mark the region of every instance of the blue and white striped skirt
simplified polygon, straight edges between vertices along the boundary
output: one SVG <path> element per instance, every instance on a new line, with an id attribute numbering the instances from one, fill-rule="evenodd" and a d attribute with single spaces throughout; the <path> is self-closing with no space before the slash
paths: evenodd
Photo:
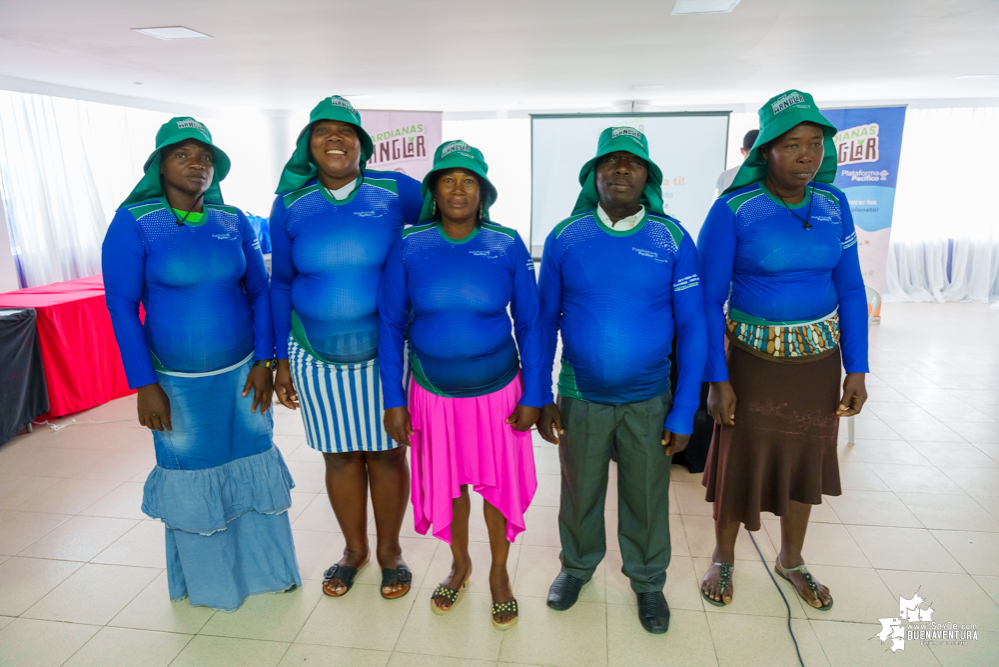
<path id="1" fill-rule="evenodd" d="M 291 337 L 289 343 L 289 359 L 294 385 L 298 395 L 309 446 L 321 452 L 338 453 L 361 451 L 381 451 L 397 448 L 399 444 L 390 439 L 382 426 L 383 400 L 377 358 L 354 364 L 331 364 L 313 357 Z"/>

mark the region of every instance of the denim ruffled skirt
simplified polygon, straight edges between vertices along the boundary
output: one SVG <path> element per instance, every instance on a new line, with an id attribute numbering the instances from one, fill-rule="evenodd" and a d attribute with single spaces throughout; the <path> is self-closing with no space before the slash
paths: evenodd
<path id="1" fill-rule="evenodd" d="M 142 511 L 165 524 L 167 572 L 171 600 L 189 598 L 191 604 L 229 611 L 237 610 L 249 594 L 287 591 L 301 585 L 288 513 L 294 484 L 284 460 L 272 441 L 273 421 L 271 413 L 251 413 L 252 395 L 240 396 L 252 364 L 248 362 L 219 373 L 199 376 L 157 373 L 160 384 L 170 400 L 173 431 L 153 432 L 157 464 L 145 483 Z"/>

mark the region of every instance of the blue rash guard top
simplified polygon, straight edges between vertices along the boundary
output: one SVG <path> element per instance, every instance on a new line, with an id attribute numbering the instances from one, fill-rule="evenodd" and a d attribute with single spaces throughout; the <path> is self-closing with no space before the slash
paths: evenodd
<path id="1" fill-rule="evenodd" d="M 467 238 L 456 240 L 448 236 L 438 222 L 406 229 L 389 257 L 379 299 L 381 323 L 379 346 L 380 366 L 386 409 L 407 405 L 402 385 L 404 336 L 408 330 L 412 353 L 413 378 L 420 386 L 437 395 L 452 397 L 482 396 L 506 387 L 523 365 L 523 392 L 520 405 L 542 407 L 542 346 L 537 322 L 538 298 L 533 262 L 516 231 L 491 223 L 480 223 Z M 511 314 L 517 341 L 511 334 Z"/>
<path id="2" fill-rule="evenodd" d="M 559 330 L 562 334 L 563 356 L 558 388 L 560 395 L 599 403 L 620 404 L 644 401 L 663 394 L 670 388 L 670 352 L 675 330 L 677 335 L 678 385 L 664 428 L 679 434 L 692 434 L 694 414 L 699 406 L 700 384 L 706 354 L 704 310 L 697 271 L 697 251 L 689 234 L 672 217 L 647 213 L 633 229 L 619 232 L 604 224 L 592 210 L 563 221 L 549 234 L 545 244 L 539 283 L 542 333 L 545 345 L 546 379 L 551 377 Z M 552 402 L 551 383 L 547 382 L 546 402 Z"/>
<path id="3" fill-rule="evenodd" d="M 700 268 L 704 286 L 710 348 L 704 381 L 728 381 L 724 342 L 726 328 L 724 305 L 728 299 L 730 308 L 773 325 L 802 323 L 820 319 L 838 309 L 843 363 L 847 373 L 868 373 L 867 307 L 865 289 L 859 263 L 856 231 L 845 193 L 830 184 L 812 183 L 801 203 L 785 205 L 759 182 L 716 199 L 699 234 Z M 807 215 L 811 228 L 806 229 L 803 222 Z"/>
<path id="4" fill-rule="evenodd" d="M 107 305 L 130 387 L 135 388 L 158 382 L 155 369 L 194 373 L 210 372 L 233 366 L 253 352 L 254 359 L 272 359 L 274 344 L 268 290 L 268 278 L 256 235 L 243 212 L 232 206 L 205 204 L 201 220 L 178 225 L 174 212 L 159 198 L 124 206 L 117 211 L 109 227 L 101 251 Z M 146 309 L 144 323 L 139 320 L 139 303 Z"/>
<path id="5" fill-rule="evenodd" d="M 301 189 L 280 195 L 275 199 L 270 219 L 272 242 L 272 287 L 271 298 L 278 359 L 288 359 L 288 336 L 292 331 L 298 343 L 325 361 L 340 364 L 356 363 L 371 360 L 377 355 L 378 337 L 377 295 L 386 259 L 403 226 L 417 222 L 423 202 L 419 182 L 400 173 L 365 170 L 359 178 L 359 183 L 347 198 L 338 201 L 315 179 Z"/>

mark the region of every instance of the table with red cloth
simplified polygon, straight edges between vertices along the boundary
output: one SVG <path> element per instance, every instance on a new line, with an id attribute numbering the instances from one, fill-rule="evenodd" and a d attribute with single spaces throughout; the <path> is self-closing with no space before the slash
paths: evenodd
<path id="1" fill-rule="evenodd" d="M 0 294 L 0 307 L 35 309 L 37 316 L 37 326 L 50 408 L 40 419 L 53 418 L 91 408 L 135 392 L 129 388 L 106 304 L 102 275 L 97 275 L 76 280 L 29 288 Z"/>

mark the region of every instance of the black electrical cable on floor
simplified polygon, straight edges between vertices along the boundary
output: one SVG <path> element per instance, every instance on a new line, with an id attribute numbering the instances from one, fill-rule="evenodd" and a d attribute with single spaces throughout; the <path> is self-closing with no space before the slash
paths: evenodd
<path id="1" fill-rule="evenodd" d="M 791 612 L 789 604 L 781 588 L 776 580 L 760 550 L 751 531 L 747 531 L 756 549 L 765 568 L 783 600 L 787 609 L 788 615 L 787 626 L 796 650 L 798 660 L 801 667 L 805 667 L 791 624 Z"/>

